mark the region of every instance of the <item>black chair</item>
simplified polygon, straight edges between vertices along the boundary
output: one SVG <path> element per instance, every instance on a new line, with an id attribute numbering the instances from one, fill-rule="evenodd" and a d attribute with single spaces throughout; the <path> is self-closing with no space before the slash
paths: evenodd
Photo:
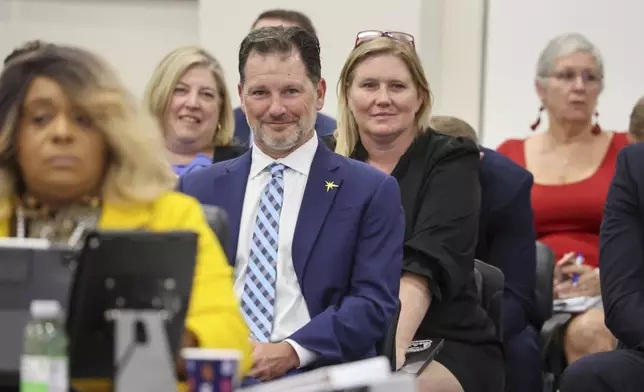
<path id="1" fill-rule="evenodd" d="M 536 271 L 535 302 L 536 312 L 535 318 L 541 323 L 551 318 L 553 313 L 553 284 L 555 257 L 553 251 L 546 245 L 538 241 L 536 243 L 536 258 L 537 256 Z"/>
<path id="2" fill-rule="evenodd" d="M 234 256 L 229 254 L 230 252 L 229 245 L 230 237 L 227 214 L 222 208 L 210 205 L 202 205 L 203 210 L 207 220 L 211 228 L 217 237 L 226 254 L 229 261 Z"/>
<path id="3" fill-rule="evenodd" d="M 397 327 L 399 319 L 401 308 L 401 304 L 399 300 L 398 300 L 391 324 L 388 329 L 384 339 L 376 344 L 376 351 L 378 356 L 384 356 L 388 359 L 390 363 L 390 367 L 392 371 L 396 371 L 396 337 Z"/>
<path id="4" fill-rule="evenodd" d="M 557 391 L 560 377 L 567 365 L 563 345 L 563 334 L 564 328 L 571 319 L 571 315 L 566 313 L 559 313 L 553 314 L 553 285 L 555 261 L 554 252 L 546 245 L 538 241 L 536 242 L 537 257 L 535 298 L 539 319 L 545 321 L 541 329 L 539 339 L 539 346 L 543 367 L 543 391 Z"/>
<path id="5" fill-rule="evenodd" d="M 478 260 L 475 260 L 474 274 L 479 294 L 483 308 L 485 309 L 495 325 L 498 339 L 502 342 L 503 336 L 503 321 L 502 319 L 503 299 L 505 280 L 503 272 L 499 269 L 495 267 Z"/>

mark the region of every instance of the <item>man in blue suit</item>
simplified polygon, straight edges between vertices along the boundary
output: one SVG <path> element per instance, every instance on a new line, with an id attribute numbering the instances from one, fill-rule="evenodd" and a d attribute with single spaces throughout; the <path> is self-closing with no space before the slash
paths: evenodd
<path id="1" fill-rule="evenodd" d="M 600 279 L 606 326 L 619 341 L 617 349 L 584 357 L 576 361 L 565 370 L 560 385 L 560 392 L 644 392 L 644 143 L 637 143 L 624 148 L 618 155 L 615 173 L 606 200 L 600 234 Z"/>
<path id="2" fill-rule="evenodd" d="M 476 253 L 476 258 L 501 269 L 505 276 L 505 285 L 503 307 L 503 331 L 506 368 L 506 392 L 536 392 L 541 390 L 541 364 L 537 338 L 541 322 L 534 308 L 534 293 L 536 281 L 536 235 L 531 204 L 531 191 L 534 177 L 526 170 L 496 151 L 481 147 L 480 177 L 482 196 L 479 223 L 479 235 Z M 463 120 L 449 116 L 436 116 L 431 119 L 431 126 L 438 131 L 446 134 L 468 138 L 478 143 L 477 136 L 473 128 Z"/>
<path id="3" fill-rule="evenodd" d="M 317 34 L 310 19 L 302 13 L 295 10 L 273 9 L 265 11 L 259 15 L 252 25 L 252 30 L 267 27 L 281 26 L 294 27 L 299 27 L 307 31 L 313 35 Z M 237 142 L 245 146 L 252 144 L 252 134 L 248 125 L 246 116 L 241 107 L 234 110 L 235 126 L 235 137 Z M 322 113 L 317 113 L 315 125 L 315 129 L 318 135 L 322 137 L 332 135 L 336 128 L 337 124 L 335 119 Z"/>
<path id="4" fill-rule="evenodd" d="M 253 31 L 241 42 L 239 55 L 240 82 L 238 88 L 241 101 L 255 135 L 252 148 L 242 156 L 182 177 L 179 189 L 204 203 L 222 207 L 228 214 L 233 240 L 228 246 L 235 269 L 235 289 L 254 340 L 254 365 L 249 376 L 262 381 L 274 379 L 294 370 L 352 361 L 374 356 L 376 343 L 384 337 L 396 308 L 403 254 L 404 218 L 398 186 L 395 179 L 364 164 L 335 154 L 318 139 L 313 128 L 317 111 L 323 107 L 326 83 L 321 77 L 319 43 L 315 36 L 300 28 L 277 26 Z"/>

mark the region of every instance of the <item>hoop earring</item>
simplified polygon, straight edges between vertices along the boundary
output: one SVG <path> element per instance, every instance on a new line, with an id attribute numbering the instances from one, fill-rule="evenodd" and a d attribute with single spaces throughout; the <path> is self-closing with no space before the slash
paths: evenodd
<path id="1" fill-rule="evenodd" d="M 535 122 L 530 126 L 531 130 L 534 131 L 538 128 L 541 122 L 541 115 L 544 109 L 544 108 L 542 105 L 539 109 L 537 118 Z"/>

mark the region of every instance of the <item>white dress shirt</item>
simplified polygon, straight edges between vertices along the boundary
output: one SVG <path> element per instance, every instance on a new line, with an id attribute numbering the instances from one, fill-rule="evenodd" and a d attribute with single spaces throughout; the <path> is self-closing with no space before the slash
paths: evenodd
<path id="1" fill-rule="evenodd" d="M 292 256 L 292 247 L 295 229 L 311 165 L 318 146 L 318 139 L 315 134 L 312 138 L 285 158 L 276 160 L 266 155 L 254 144 L 251 153 L 251 165 L 242 210 L 236 257 L 234 290 L 237 297 L 241 300 L 250 253 L 253 231 L 258 211 L 261 194 L 271 178 L 268 166 L 275 162 L 285 165 L 283 202 L 280 216 L 277 261 L 276 297 L 274 307 L 274 319 L 270 342 L 278 342 L 285 339 L 295 349 L 300 361 L 300 367 L 306 366 L 316 359 L 317 354 L 286 338 L 307 324 L 311 319 L 296 276 Z"/>

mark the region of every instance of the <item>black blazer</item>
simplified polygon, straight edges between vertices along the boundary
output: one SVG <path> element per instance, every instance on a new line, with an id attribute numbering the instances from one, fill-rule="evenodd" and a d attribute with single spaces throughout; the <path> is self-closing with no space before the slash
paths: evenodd
<path id="1" fill-rule="evenodd" d="M 605 312 L 605 323 L 623 346 L 644 351 L 644 144 L 640 143 L 625 147 L 618 155 L 615 174 L 608 192 L 600 233 L 600 270 L 602 294 Z"/>
<path id="2" fill-rule="evenodd" d="M 504 339 L 510 339 L 523 331 L 530 321 L 538 327 L 543 323 L 542 316 L 537 314 L 534 304 L 534 294 L 536 282 L 536 235 L 531 204 L 532 174 L 505 156 L 493 150 L 481 148 L 484 153 L 479 172 L 482 196 L 479 226 L 479 233 L 476 258 L 501 269 L 505 276 L 505 282 L 503 308 L 503 331 Z"/>
<path id="3" fill-rule="evenodd" d="M 399 182 L 406 221 L 403 270 L 427 277 L 433 298 L 429 310 L 419 328 L 416 338 L 441 338 L 472 343 L 499 343 L 496 337 L 494 324 L 480 304 L 473 272 L 478 233 L 479 216 L 481 200 L 481 188 L 479 180 L 479 150 L 476 144 L 470 140 L 443 135 L 430 129 L 416 138 L 391 173 Z M 364 149 L 359 142 L 353 158 L 365 161 L 367 157 Z"/>
<path id="4" fill-rule="evenodd" d="M 330 134 L 332 135 L 320 136 L 319 135 L 319 139 L 327 145 L 328 148 L 335 152 L 336 142 L 334 135 Z"/>
<path id="5" fill-rule="evenodd" d="M 236 144 L 233 144 L 228 146 L 221 146 L 215 147 L 213 157 L 213 163 L 215 163 L 224 161 L 236 158 L 242 155 L 246 152 L 247 148 L 244 146 Z"/>

